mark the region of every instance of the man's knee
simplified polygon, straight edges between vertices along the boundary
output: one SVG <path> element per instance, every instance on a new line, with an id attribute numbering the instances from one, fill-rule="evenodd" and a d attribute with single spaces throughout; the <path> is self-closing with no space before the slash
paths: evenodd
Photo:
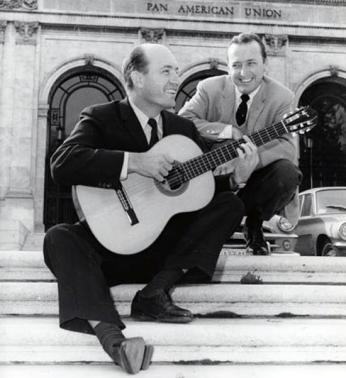
<path id="1" fill-rule="evenodd" d="M 283 159 L 273 163 L 273 177 L 275 184 L 276 189 L 280 191 L 284 190 L 285 191 L 289 190 L 294 191 L 300 183 L 302 178 L 302 174 L 298 167 L 290 161 L 285 159 Z"/>
<path id="2" fill-rule="evenodd" d="M 44 258 L 47 265 L 49 265 L 52 256 L 57 250 L 56 246 L 61 245 L 61 243 L 68 238 L 70 225 L 68 224 L 59 224 L 50 228 L 46 233 L 44 239 L 43 248 Z"/>
<path id="3" fill-rule="evenodd" d="M 227 191 L 223 192 L 217 193 L 215 197 L 220 205 L 228 215 L 231 214 L 237 215 L 241 217 L 245 215 L 245 207 L 243 201 L 237 196 L 231 192 L 230 191 Z"/>
<path id="4" fill-rule="evenodd" d="M 69 229 L 71 225 L 67 224 L 59 224 L 50 228 L 46 233 L 44 239 L 44 244 L 47 245 L 52 243 L 56 243 L 57 241 L 65 238 L 68 237 Z"/>

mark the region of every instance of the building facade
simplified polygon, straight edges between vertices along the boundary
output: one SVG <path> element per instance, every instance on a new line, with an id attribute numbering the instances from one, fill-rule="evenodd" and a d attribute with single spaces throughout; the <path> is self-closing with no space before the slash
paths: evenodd
<path id="1" fill-rule="evenodd" d="M 241 32 L 257 32 L 264 40 L 268 54 L 268 73 L 295 91 L 295 106 L 310 104 L 319 112 L 319 125 L 310 133 L 300 138 L 300 166 L 304 173 L 303 189 L 316 186 L 333 185 L 346 185 L 345 163 L 346 149 L 346 0 L 229 1 L 181 0 L 176 1 L 112 0 L 0 0 L 0 249 L 20 249 L 29 235 L 42 232 L 57 222 L 75 220 L 69 188 L 58 187 L 51 180 L 48 167 L 49 158 L 58 145 L 67 137 L 77 120 L 80 110 L 87 105 L 124 98 L 125 92 L 121 69 L 122 60 L 136 44 L 148 41 L 167 45 L 177 57 L 181 70 L 181 84 L 177 98 L 177 111 L 194 92 L 199 79 L 227 72 L 226 48 L 232 36 Z"/>

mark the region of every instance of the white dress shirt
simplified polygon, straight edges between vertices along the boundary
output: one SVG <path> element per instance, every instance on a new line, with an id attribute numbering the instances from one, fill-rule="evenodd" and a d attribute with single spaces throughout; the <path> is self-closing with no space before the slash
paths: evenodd
<path id="1" fill-rule="evenodd" d="M 151 137 L 151 133 L 152 127 L 148 124 L 148 120 L 154 117 L 149 117 L 132 102 L 130 98 L 127 98 L 143 130 L 146 137 L 148 144 Z M 120 177 L 120 180 L 126 180 L 128 173 L 128 166 L 129 152 L 124 152 L 124 159 Z M 161 139 L 163 135 L 163 126 L 161 114 L 159 114 L 154 118 L 157 123 L 157 130 L 158 138 Z"/>
<path id="2" fill-rule="evenodd" d="M 232 130 L 233 126 L 228 124 L 218 136 L 218 138 L 223 139 L 227 139 L 232 138 Z M 247 106 L 249 110 L 255 96 L 259 90 L 261 86 L 260 84 L 253 92 L 252 92 L 248 94 L 249 98 L 248 102 L 247 100 Z M 242 101 L 241 97 L 242 93 L 239 91 L 237 87 L 235 87 L 236 100 L 235 107 L 237 109 Z M 247 114 L 246 119 L 248 116 L 249 112 L 247 112 Z"/>

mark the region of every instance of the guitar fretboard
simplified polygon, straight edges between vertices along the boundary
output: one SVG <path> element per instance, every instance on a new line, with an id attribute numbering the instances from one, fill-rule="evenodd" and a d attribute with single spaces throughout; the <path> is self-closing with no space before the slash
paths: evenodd
<path id="1" fill-rule="evenodd" d="M 213 170 L 218 166 L 223 164 L 237 157 L 238 157 L 237 149 L 242 143 L 246 143 L 243 138 L 238 140 L 233 140 L 213 150 L 182 163 L 178 164 L 177 170 L 184 175 L 180 183 L 188 181 L 208 171 Z M 268 142 L 289 132 L 282 120 L 281 122 L 259 131 L 249 136 L 250 140 L 258 147 Z"/>

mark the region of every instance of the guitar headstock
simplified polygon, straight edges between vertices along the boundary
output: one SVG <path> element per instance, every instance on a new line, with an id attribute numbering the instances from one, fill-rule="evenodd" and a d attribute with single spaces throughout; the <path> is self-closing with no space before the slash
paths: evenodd
<path id="1" fill-rule="evenodd" d="M 309 131 L 317 125 L 317 118 L 318 120 L 317 112 L 309 106 L 305 106 L 297 109 L 289 114 L 285 115 L 282 121 L 286 128 L 288 132 L 292 133 L 296 133 L 303 134 Z"/>

